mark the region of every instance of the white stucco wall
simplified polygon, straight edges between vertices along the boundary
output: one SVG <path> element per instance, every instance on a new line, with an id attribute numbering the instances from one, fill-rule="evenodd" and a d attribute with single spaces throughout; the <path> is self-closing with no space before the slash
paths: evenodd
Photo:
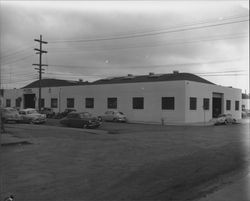
<path id="1" fill-rule="evenodd" d="M 184 120 L 183 109 L 184 111 L 184 81 L 174 81 L 172 82 L 139 83 L 121 84 L 111 84 L 97 85 L 81 86 L 63 87 L 61 91 L 61 107 L 63 111 L 66 107 L 66 98 L 75 98 L 75 109 L 78 111 L 88 111 L 95 115 L 100 115 L 109 110 L 107 107 L 107 97 L 116 97 L 118 100 L 118 106 L 117 110 L 124 112 L 130 121 L 137 122 L 146 122 L 157 123 L 161 122 L 161 118 L 164 118 L 165 121 L 174 122 L 183 122 Z M 161 97 L 175 97 L 175 110 L 161 110 Z M 132 97 L 144 97 L 144 109 L 132 109 Z M 94 108 L 92 109 L 85 108 L 85 98 L 94 98 Z"/>
<path id="2" fill-rule="evenodd" d="M 222 113 L 231 113 L 234 118 L 239 119 L 241 118 L 241 90 L 239 89 L 232 88 L 215 85 L 208 84 L 189 81 L 186 81 L 185 87 L 186 85 L 185 110 L 185 114 L 186 122 L 199 122 L 208 121 L 212 119 L 212 103 L 213 93 L 221 93 L 222 95 Z M 197 99 L 197 109 L 195 110 L 190 110 L 189 107 L 189 98 L 191 97 L 196 97 Z M 209 98 L 209 110 L 203 110 L 203 98 Z M 226 110 L 226 100 L 231 100 L 231 110 Z M 235 111 L 235 101 L 239 101 L 239 106 L 240 106 L 238 111 Z"/>
<path id="3" fill-rule="evenodd" d="M 237 111 L 234 110 L 234 101 L 239 99 L 241 107 L 241 91 L 242 90 L 206 84 L 188 81 L 169 81 L 165 82 L 156 82 L 112 84 L 95 85 L 75 86 L 60 87 L 42 88 L 42 96 L 45 100 L 45 107 L 51 107 L 51 98 L 58 98 L 58 107 L 52 109 L 56 112 L 63 112 L 67 107 L 67 98 L 75 98 L 75 104 L 74 109 L 80 112 L 83 111 L 88 111 L 97 116 L 102 114 L 109 109 L 107 107 L 107 97 L 116 97 L 118 100 L 118 106 L 117 110 L 121 111 L 127 115 L 129 121 L 136 122 L 161 123 L 162 117 L 166 123 L 202 122 L 203 121 L 209 121 L 212 117 L 212 96 L 213 92 L 219 93 L 223 93 L 223 111 L 233 114 L 234 118 L 241 119 L 241 108 Z M 31 88 L 33 89 L 19 89 L 5 90 L 4 95 L 4 104 L 6 104 L 6 99 L 11 99 L 11 106 L 15 108 L 15 99 L 22 96 L 22 101 L 21 105 L 23 108 L 23 93 L 35 93 L 37 98 L 38 99 L 38 89 Z M 161 101 L 162 97 L 175 97 L 175 110 L 162 110 L 161 105 Z M 133 109 L 132 104 L 132 97 L 144 97 L 144 109 Z M 197 97 L 197 110 L 189 110 L 189 97 Z M 85 98 L 94 98 L 94 109 L 89 109 L 85 108 Z M 203 98 L 210 98 L 210 106 L 208 111 L 205 111 L 205 115 L 204 117 L 203 102 Z M 227 99 L 231 100 L 231 111 L 226 111 L 225 106 L 226 108 L 225 102 Z M 38 108 L 38 100 L 36 101 L 36 108 Z"/>

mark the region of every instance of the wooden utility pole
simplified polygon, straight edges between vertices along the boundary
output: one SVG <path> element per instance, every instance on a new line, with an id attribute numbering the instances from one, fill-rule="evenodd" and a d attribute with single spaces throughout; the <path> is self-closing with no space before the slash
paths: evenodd
<path id="1" fill-rule="evenodd" d="M 38 49 L 36 48 L 33 50 L 37 51 L 36 54 L 39 54 L 39 64 L 34 64 L 32 65 L 39 66 L 39 68 L 35 68 L 35 70 L 38 70 L 39 74 L 39 93 L 38 106 L 40 112 L 41 110 L 41 86 L 42 88 L 41 84 L 42 74 L 44 70 L 42 67 L 43 66 L 49 66 L 45 64 L 42 64 L 42 55 L 43 53 L 47 53 L 47 51 L 42 50 L 42 44 L 47 44 L 48 42 L 42 40 L 42 35 L 40 35 L 40 39 L 35 39 L 33 40 L 40 43 L 40 48 Z"/>

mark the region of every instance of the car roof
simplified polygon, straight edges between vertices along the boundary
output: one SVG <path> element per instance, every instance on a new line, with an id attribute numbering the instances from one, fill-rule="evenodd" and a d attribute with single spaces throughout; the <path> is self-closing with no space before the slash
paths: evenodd
<path id="1" fill-rule="evenodd" d="M 28 108 L 20 110 L 20 111 L 24 111 L 37 110 L 35 108 Z"/>

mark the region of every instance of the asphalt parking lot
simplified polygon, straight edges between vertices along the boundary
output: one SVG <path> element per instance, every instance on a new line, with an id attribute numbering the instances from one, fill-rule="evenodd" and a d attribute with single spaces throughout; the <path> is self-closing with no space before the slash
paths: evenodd
<path id="1" fill-rule="evenodd" d="M 74 201 L 105 200 L 196 200 L 230 182 L 233 177 L 245 171 L 249 158 L 249 134 L 249 124 L 240 124 L 225 126 L 209 126 L 205 127 L 191 126 L 169 126 L 134 124 L 116 123 L 103 123 L 102 127 L 97 130 L 107 131 L 103 133 L 88 132 L 84 129 L 78 129 L 59 126 L 58 121 L 50 120 L 44 125 L 16 124 L 7 124 L 6 128 L 9 133 L 16 137 L 28 140 L 32 144 L 24 145 L 6 146 L 1 148 L 1 162 L 1 168 L 3 177 L 1 177 L 1 196 L 12 194 L 16 195 L 16 200 L 70 200 Z"/>

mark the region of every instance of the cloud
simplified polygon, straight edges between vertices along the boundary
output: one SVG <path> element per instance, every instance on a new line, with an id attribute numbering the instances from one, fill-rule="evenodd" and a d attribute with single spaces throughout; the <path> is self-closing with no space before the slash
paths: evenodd
<path id="1" fill-rule="evenodd" d="M 73 2 L 64 1 L 42 2 L 32 2 L 8 3 L 4 2 L 1 8 L 1 56 L 30 46 L 30 51 L 23 51 L 10 57 L 1 58 L 1 65 L 16 60 L 34 53 L 34 58 L 28 59 L 2 66 L 7 77 L 10 73 L 10 66 L 17 71 L 23 71 L 23 75 L 34 71 L 31 63 L 38 62 L 33 49 L 39 45 L 33 40 L 42 34 L 44 39 L 50 43 L 43 47 L 48 50 L 48 55 L 43 55 L 43 62 L 50 64 L 48 71 L 58 72 L 58 78 L 63 76 L 59 73 L 64 73 L 64 78 L 77 79 L 72 74 L 89 76 L 89 79 L 96 79 L 100 77 L 117 75 L 130 73 L 135 74 L 144 74 L 150 71 L 167 73 L 176 70 L 191 72 L 212 71 L 217 68 L 224 70 L 236 68 L 243 62 L 236 62 L 215 64 L 216 63 L 202 64 L 210 61 L 244 58 L 248 57 L 248 38 L 239 37 L 248 34 L 248 22 L 237 23 L 219 26 L 157 34 L 150 36 L 100 41 L 65 43 L 52 43 L 52 41 L 103 38 L 148 33 L 158 33 L 164 31 L 187 28 L 199 25 L 208 25 L 216 23 L 245 19 L 239 16 L 248 16 L 248 9 L 239 2 L 198 2 L 194 1 L 186 2 L 88 2 L 81 1 Z M 227 78 L 238 86 L 238 79 Z M 242 88 L 247 86 L 242 83 Z M 194 64 L 200 62 L 200 65 Z"/>

